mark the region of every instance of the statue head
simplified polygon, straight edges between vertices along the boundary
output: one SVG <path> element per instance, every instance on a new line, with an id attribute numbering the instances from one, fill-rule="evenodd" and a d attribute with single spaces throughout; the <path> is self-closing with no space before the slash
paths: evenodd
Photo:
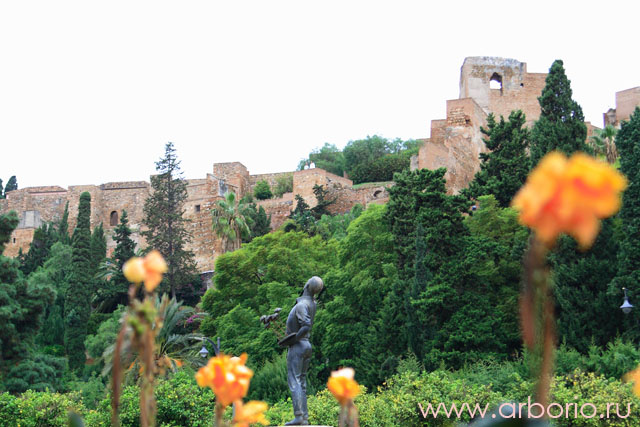
<path id="1" fill-rule="evenodd" d="M 322 291 L 324 286 L 323 282 L 321 278 L 317 276 L 314 276 L 308 280 L 304 286 L 303 293 L 308 294 L 313 297 L 317 296 Z"/>

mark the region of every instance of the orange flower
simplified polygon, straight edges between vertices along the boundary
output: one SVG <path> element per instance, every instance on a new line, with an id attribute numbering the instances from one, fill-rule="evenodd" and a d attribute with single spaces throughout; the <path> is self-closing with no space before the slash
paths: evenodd
<path id="1" fill-rule="evenodd" d="M 640 397 L 640 366 L 634 370 L 626 374 L 624 378 L 626 382 L 633 382 L 633 391 L 636 396 Z"/>
<path id="2" fill-rule="evenodd" d="M 563 153 L 553 152 L 546 155 L 530 174 L 525 184 L 512 201 L 512 206 L 520 212 L 520 221 L 535 230 L 537 238 L 548 246 L 552 246 L 560 233 L 571 234 L 583 249 L 591 246 L 599 231 L 600 225 L 599 220 L 615 214 L 619 210 L 621 203 L 620 193 L 626 188 L 627 183 L 625 177 L 607 164 L 582 153 L 577 153 L 568 159 Z"/>
<path id="3" fill-rule="evenodd" d="M 265 402 L 257 401 L 250 401 L 245 404 L 239 399 L 235 404 L 235 416 L 233 420 L 235 427 L 249 427 L 250 424 L 255 423 L 260 423 L 267 426 L 269 423 L 264 414 L 268 407 L 268 406 Z"/>
<path id="4" fill-rule="evenodd" d="M 234 401 L 242 399 L 247 394 L 251 377 L 253 376 L 253 371 L 245 366 L 247 355 L 245 352 L 241 357 L 233 357 L 226 355 L 221 355 L 211 358 L 206 366 L 200 368 L 195 377 L 199 386 L 203 387 L 208 386 L 213 390 L 220 404 L 225 407 Z"/>
<path id="5" fill-rule="evenodd" d="M 134 257 L 127 261 L 123 267 L 123 272 L 126 278 L 132 283 L 137 283 L 144 282 L 144 285 L 147 292 L 152 292 L 159 285 L 162 280 L 162 276 L 167 270 L 167 266 L 162 256 L 157 250 L 153 250 L 144 258 Z"/>
<path id="6" fill-rule="evenodd" d="M 359 385 L 354 379 L 354 370 L 351 368 L 344 368 L 337 371 L 333 371 L 328 381 L 327 386 L 330 391 L 339 402 L 343 406 L 357 396 L 360 392 Z"/>

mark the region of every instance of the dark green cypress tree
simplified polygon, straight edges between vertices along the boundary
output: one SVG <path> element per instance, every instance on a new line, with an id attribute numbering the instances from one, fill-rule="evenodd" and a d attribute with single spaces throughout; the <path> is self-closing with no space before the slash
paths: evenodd
<path id="1" fill-rule="evenodd" d="M 52 224 L 46 223 L 35 230 L 33 239 L 30 244 L 29 250 L 22 260 L 21 270 L 26 276 L 32 273 L 39 267 L 43 265 L 49 255 L 51 246 L 56 242 L 57 234 Z"/>
<path id="2" fill-rule="evenodd" d="M 529 170 L 529 160 L 527 152 L 529 141 L 529 130 L 525 127 L 526 117 L 521 111 L 512 111 L 507 122 L 502 116 L 497 123 L 492 113 L 487 117 L 487 127 L 480 130 L 486 137 L 484 141 L 489 152 L 480 154 L 481 163 L 480 170 L 475 176 L 468 189 L 463 190 L 463 194 L 476 200 L 479 196 L 493 194 L 502 207 L 508 207 L 513 197 L 526 180 Z"/>
<path id="3" fill-rule="evenodd" d="M 190 285 L 197 274 L 194 254 L 185 247 L 192 237 L 188 227 L 188 221 L 184 216 L 184 203 L 187 197 L 186 181 L 181 177 L 180 166 L 173 143 L 169 142 L 165 147 L 165 155 L 160 161 L 156 162 L 157 175 L 151 177 L 151 184 L 153 191 L 145 203 L 143 223 L 147 226 L 147 230 L 140 233 L 145 237 L 150 248 L 160 251 L 167 263 L 168 269 L 163 281 L 174 298 L 179 287 Z"/>
<path id="4" fill-rule="evenodd" d="M 4 191 L 5 195 L 5 197 L 7 192 L 16 190 L 18 189 L 18 185 L 17 181 L 16 176 L 11 176 L 6 185 Z"/>
<path id="5" fill-rule="evenodd" d="M 87 191 L 80 195 L 77 224 L 72 237 L 72 270 L 68 289 L 65 301 L 65 338 L 65 348 L 69 361 L 70 369 L 77 370 L 83 366 L 86 360 L 84 343 L 87 333 L 87 324 L 90 314 L 90 302 L 94 271 L 92 267 L 90 218 L 91 212 L 91 196 Z"/>
<path id="6" fill-rule="evenodd" d="M 3 181 L 4 180 L 0 179 L 0 199 L 4 199 L 5 197 L 4 192 Z"/>
<path id="7" fill-rule="evenodd" d="M 58 241 L 64 244 L 70 244 L 69 229 L 68 223 L 69 213 L 69 202 L 67 201 L 65 205 L 65 209 L 64 210 L 63 215 L 58 224 Z"/>
<path id="8" fill-rule="evenodd" d="M 572 93 L 570 81 L 567 77 L 561 60 L 556 60 L 552 65 L 546 79 L 546 85 L 538 99 L 541 107 L 541 115 L 531 131 L 531 163 L 534 167 L 547 152 L 558 150 L 568 155 L 576 151 L 591 152 L 585 142 L 587 133 L 582 110 L 578 103 L 572 99 Z"/>
<path id="9" fill-rule="evenodd" d="M 463 196 L 451 196 L 446 193 L 444 174 L 447 171 L 443 168 L 437 170 L 422 169 L 415 171 L 405 171 L 394 175 L 395 186 L 389 188 L 390 198 L 386 217 L 394 236 L 395 246 L 398 253 L 398 271 L 401 278 L 406 281 L 414 277 L 416 233 L 417 224 L 421 222 L 424 229 L 426 244 L 429 249 L 429 255 L 426 259 L 426 268 L 436 272 L 441 264 L 451 257 L 459 256 L 463 244 L 459 238 L 466 233 L 463 223 L 462 213 L 467 211 L 470 204 Z"/>
<path id="10" fill-rule="evenodd" d="M 616 276 L 609 288 L 610 294 L 614 296 L 621 302 L 623 294 L 621 288 L 625 287 L 629 290 L 632 303 L 640 308 L 640 170 L 638 166 L 640 162 L 640 108 L 636 108 L 629 121 L 623 121 L 615 142 L 620 155 L 620 171 L 628 178 L 628 187 L 623 194 L 623 203 L 619 214 L 621 229 L 619 234 L 620 248 L 617 259 L 617 271 Z M 624 334 L 635 340 L 640 339 L 640 331 L 637 326 L 640 313 L 636 307 L 627 317 Z"/>
<path id="11" fill-rule="evenodd" d="M 258 237 L 267 234 L 271 231 L 271 215 L 267 215 L 265 209 L 261 206 L 258 207 L 258 212 L 255 223 L 251 228 L 251 232 L 253 237 Z"/>
<path id="12" fill-rule="evenodd" d="M 94 230 L 91 236 L 91 259 L 92 269 L 95 271 L 103 260 L 106 258 L 107 246 L 102 222 L 100 225 L 94 228 Z"/>

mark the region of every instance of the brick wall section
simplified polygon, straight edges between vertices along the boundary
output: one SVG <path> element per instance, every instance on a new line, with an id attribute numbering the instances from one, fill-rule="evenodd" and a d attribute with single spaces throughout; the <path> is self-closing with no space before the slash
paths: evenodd
<path id="1" fill-rule="evenodd" d="M 234 187 L 229 189 L 242 197 L 251 189 L 250 178 L 247 168 L 240 162 L 229 162 L 227 163 L 215 163 L 213 166 L 213 175 L 217 178 L 225 182 L 229 186 Z"/>
<path id="2" fill-rule="evenodd" d="M 616 116 L 618 123 L 624 120 L 628 121 L 631 115 L 637 106 L 640 106 L 640 87 L 633 88 L 622 91 L 616 93 Z"/>
<path id="3" fill-rule="evenodd" d="M 467 57 L 461 67 L 460 88 L 460 98 L 473 98 L 486 113 L 493 112 L 498 119 L 501 115 L 507 118 L 512 111 L 519 109 L 525 113 L 529 125 L 539 118 L 540 108 L 537 99 L 545 85 L 546 73 L 527 73 L 527 64 L 513 59 L 493 57 Z M 490 89 L 490 83 L 493 76 L 500 77 L 502 89 Z"/>
<path id="4" fill-rule="evenodd" d="M 486 115 L 483 109 L 471 98 L 452 100 L 447 100 L 447 121 L 436 121 L 432 122 L 436 127 L 435 132 L 443 137 L 431 138 L 430 142 L 423 145 L 418 153 L 418 168 L 437 169 L 441 167 L 446 167 L 447 190 L 451 193 L 456 193 L 467 186 L 479 169 L 479 154 L 486 150 L 479 127 L 486 125 Z"/>
<path id="5" fill-rule="evenodd" d="M 281 198 L 277 198 L 260 201 L 256 204 L 264 208 L 267 215 L 271 215 L 271 227 L 274 231 L 281 226 L 288 218 L 293 209 L 294 195 L 293 193 L 285 193 Z"/>

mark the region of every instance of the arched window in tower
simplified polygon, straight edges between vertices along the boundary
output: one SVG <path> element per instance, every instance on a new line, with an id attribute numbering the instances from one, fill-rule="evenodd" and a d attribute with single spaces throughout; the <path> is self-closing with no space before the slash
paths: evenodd
<path id="1" fill-rule="evenodd" d="M 502 76 L 499 74 L 494 72 L 492 76 L 491 77 L 489 84 L 490 89 L 493 89 L 502 90 Z"/>
<path id="2" fill-rule="evenodd" d="M 119 220 L 117 211 L 112 211 L 110 215 L 110 226 L 117 226 Z"/>

